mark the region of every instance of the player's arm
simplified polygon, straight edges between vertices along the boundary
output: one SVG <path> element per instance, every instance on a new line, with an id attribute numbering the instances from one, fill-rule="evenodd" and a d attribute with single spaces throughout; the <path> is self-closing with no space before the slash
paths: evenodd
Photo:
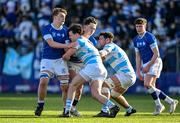
<path id="1" fill-rule="evenodd" d="M 157 58 L 160 57 L 158 47 L 154 47 L 153 49 L 152 47 L 153 55 L 150 62 L 148 64 L 149 66 L 153 66 L 151 65 L 154 64 Z"/>
<path id="2" fill-rule="evenodd" d="M 53 38 L 52 33 L 51 35 L 50 29 L 46 26 L 42 28 L 42 35 L 43 39 L 47 42 L 50 47 L 55 48 L 68 48 L 68 45 L 64 43 L 59 43 L 54 41 Z"/>
<path id="3" fill-rule="evenodd" d="M 149 41 L 153 42 L 150 44 L 151 49 L 153 53 L 153 55 L 151 59 L 147 65 L 143 68 L 143 72 L 145 73 L 149 71 L 150 67 L 155 63 L 156 59 L 160 56 L 159 53 L 158 46 L 156 42 L 157 42 L 155 37 L 151 37 L 153 38 Z"/>
<path id="4" fill-rule="evenodd" d="M 51 38 L 50 38 L 46 40 L 49 46 L 55 48 L 68 48 L 68 45 L 66 44 L 56 42 Z"/>
<path id="5" fill-rule="evenodd" d="M 104 49 L 99 51 L 99 52 L 102 59 L 103 59 L 112 51 L 112 47 L 107 45 L 103 48 Z"/>
<path id="6" fill-rule="evenodd" d="M 68 46 L 73 48 L 69 48 L 63 56 L 62 58 L 65 60 L 69 60 L 72 55 L 75 54 L 76 50 L 77 51 L 76 45 L 77 47 L 77 42 L 72 42 L 74 43 L 68 44 L 70 45 Z"/>
<path id="7" fill-rule="evenodd" d="M 105 55 L 108 55 L 108 51 L 106 50 L 100 50 L 99 52 L 102 59 L 103 59 L 107 56 Z"/>
<path id="8" fill-rule="evenodd" d="M 143 76 L 141 74 L 141 63 L 142 65 L 139 51 L 135 48 L 136 49 L 135 53 L 136 57 L 136 73 L 139 79 L 142 80 L 143 80 Z"/>

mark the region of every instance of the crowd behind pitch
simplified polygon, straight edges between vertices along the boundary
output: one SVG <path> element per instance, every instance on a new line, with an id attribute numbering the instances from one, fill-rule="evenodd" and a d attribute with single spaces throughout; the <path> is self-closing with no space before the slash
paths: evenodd
<path id="1" fill-rule="evenodd" d="M 83 1 L 75 0 L 70 2 L 68 1 L 55 0 L 51 1 L 50 0 L 42 1 L 38 0 L 34 1 L 27 0 L 22 2 L 15 0 L 10 1 L 8 0 L 4 0 L 0 2 L 0 51 L 2 55 L 2 59 L 0 61 L 1 66 L 4 62 L 4 58 L 7 51 L 6 50 L 7 47 L 12 47 L 16 49 L 20 55 L 26 54 L 35 49 L 42 41 L 40 30 L 42 26 L 46 25 L 50 22 L 51 18 L 51 14 L 52 9 L 56 6 L 67 8 L 69 14 L 66 20 L 67 21 L 66 25 L 68 26 L 72 23 L 76 22 L 80 23 L 85 17 L 89 16 L 93 16 L 99 19 L 99 23 L 97 29 L 94 35 L 96 37 L 100 32 L 105 31 L 109 31 L 115 34 L 115 42 L 122 48 L 128 52 L 131 60 L 132 64 L 134 64 L 131 58 L 133 49 L 132 44 L 132 39 L 136 34 L 135 29 L 133 25 L 133 19 L 139 17 L 143 17 L 147 18 L 148 22 L 148 30 L 154 33 L 157 37 L 159 41 L 160 53 L 165 65 L 164 66 L 163 71 L 176 71 L 176 64 L 170 61 L 176 61 L 176 57 L 170 57 L 173 55 L 168 55 L 168 48 L 175 48 L 179 42 L 180 34 L 180 15 L 177 10 L 180 6 L 180 1 L 166 1 L 162 0 L 156 1 L 145 1 L 137 0 L 139 1 L 116 0 L 110 0 L 106 1 L 100 0 L 91 1 L 89 0 Z"/>

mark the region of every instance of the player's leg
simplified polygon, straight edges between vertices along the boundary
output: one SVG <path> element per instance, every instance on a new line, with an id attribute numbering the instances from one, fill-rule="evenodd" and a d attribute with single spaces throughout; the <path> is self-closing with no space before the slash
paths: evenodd
<path id="1" fill-rule="evenodd" d="M 67 75 L 60 75 L 59 74 L 58 79 L 60 82 L 60 88 L 62 93 L 63 107 L 63 114 L 65 110 L 65 106 L 67 97 L 68 88 L 69 84 L 69 76 Z"/>
<path id="2" fill-rule="evenodd" d="M 167 95 L 162 91 L 160 89 L 156 88 L 156 94 L 157 92 L 158 97 L 162 100 L 163 100 L 167 103 L 168 103 L 170 107 L 169 110 L 170 115 L 171 114 L 175 111 L 178 104 L 178 100 L 174 99 L 173 99 Z M 156 87 L 155 84 L 155 80 L 153 83 L 154 88 L 155 87 Z"/>
<path id="3" fill-rule="evenodd" d="M 126 111 L 125 116 L 129 116 L 134 113 L 136 113 L 136 109 L 135 109 L 131 106 L 123 95 L 118 96 L 120 97 L 112 97 L 115 101 L 126 109 Z"/>
<path id="4" fill-rule="evenodd" d="M 82 93 L 83 89 L 83 87 L 85 86 L 81 85 L 77 88 L 74 100 L 72 104 L 71 113 L 72 115 L 76 116 L 80 116 L 80 114 L 77 109 L 77 107 L 76 107 L 78 103 L 81 98 Z"/>
<path id="5" fill-rule="evenodd" d="M 136 76 L 134 72 L 134 74 L 130 73 L 131 74 L 125 73 L 127 74 L 123 73 L 120 72 L 116 74 L 110 78 L 105 80 L 105 84 L 106 83 L 112 88 L 113 88 L 111 92 L 111 96 L 112 98 L 126 109 L 126 113 L 125 116 L 129 116 L 134 113 L 137 111 L 130 105 L 129 104 L 126 99 L 121 95 L 126 92 L 128 88 L 132 86 L 135 82 L 136 80 Z"/>
<path id="6" fill-rule="evenodd" d="M 42 111 L 43 110 L 45 101 L 44 100 L 46 96 L 47 92 L 47 87 L 50 77 L 51 79 L 52 73 L 48 71 L 42 71 L 40 76 L 40 80 L 38 90 L 38 104 L 36 108 L 35 113 L 36 116 L 40 116 Z"/>
<path id="7" fill-rule="evenodd" d="M 85 80 L 82 76 L 81 78 L 81 75 L 77 74 L 73 79 L 71 83 L 69 85 L 68 91 L 68 95 L 66 101 L 66 107 L 64 117 L 70 117 L 70 109 L 71 111 L 73 101 L 75 96 L 76 90 L 80 85 L 84 84 Z"/>
<path id="8" fill-rule="evenodd" d="M 114 74 L 116 75 L 111 77 L 111 78 L 114 83 L 114 87 L 115 86 L 111 92 L 111 97 L 117 101 L 118 103 L 119 104 L 123 106 L 126 110 L 125 116 L 129 116 L 134 113 L 136 113 L 136 110 L 130 105 L 129 104 L 127 101 L 122 95 L 123 94 L 127 91 L 127 89 L 135 83 L 136 77 L 134 73 L 134 75 L 132 74 L 128 74 L 130 75 L 126 74 L 126 75 L 123 73 L 117 73 L 119 74 Z"/>
<path id="9" fill-rule="evenodd" d="M 44 100 L 46 96 L 47 92 L 47 86 L 50 78 L 52 78 L 53 74 L 52 64 L 53 62 L 52 60 L 42 59 L 41 61 L 41 65 L 40 70 L 41 68 L 40 72 L 41 70 L 40 76 L 40 80 L 38 88 L 38 103 L 36 108 L 35 113 L 36 116 L 40 116 L 44 106 L 45 101 Z"/>
<path id="10" fill-rule="evenodd" d="M 163 104 L 161 103 L 159 98 L 156 92 L 156 88 L 153 86 L 153 82 L 156 81 L 156 76 L 147 74 L 144 76 L 144 85 L 148 90 L 148 92 L 152 97 L 155 103 L 156 107 L 155 106 L 155 110 L 153 114 L 154 115 L 159 115 L 165 108 Z"/>
<path id="11" fill-rule="evenodd" d="M 170 106 L 169 113 L 172 114 L 175 110 L 178 104 L 178 100 L 173 99 L 168 96 L 163 92 L 160 90 L 156 88 L 156 92 L 159 98 L 163 100 L 169 104 Z M 153 68 L 154 66 L 154 71 L 153 69 L 152 74 L 154 74 L 158 77 L 156 78 L 159 78 L 162 68 L 162 60 L 160 59 L 159 58 L 156 62 L 156 67 L 154 64 Z M 156 85 L 156 80 L 154 80 L 152 84 L 153 84 L 154 87 L 156 87 L 155 83 Z"/>
<path id="12" fill-rule="evenodd" d="M 155 102 L 156 106 L 155 110 L 153 114 L 155 115 L 159 115 L 165 108 L 164 105 L 161 104 L 160 99 L 157 93 L 157 89 L 155 87 L 155 83 L 157 79 L 158 78 L 159 78 L 162 68 L 162 60 L 159 58 L 157 58 L 154 64 L 150 67 L 149 72 L 147 72 L 144 76 L 144 84 L 147 89 L 148 89 L 148 93 L 151 94 L 152 97 Z"/>
<path id="13" fill-rule="evenodd" d="M 103 82 L 107 76 L 107 72 L 103 64 L 102 63 L 99 63 L 95 64 L 90 64 L 86 66 L 85 70 L 81 72 L 82 71 L 79 71 L 85 75 L 83 76 L 87 76 L 89 79 L 89 80 L 87 79 L 86 81 L 92 80 L 90 82 L 90 86 L 92 95 L 95 99 L 109 108 L 110 112 L 109 117 L 115 117 L 118 112 L 121 109 L 118 106 L 113 103 L 113 102 L 103 95 L 102 96 L 101 90 L 102 92 L 102 86 Z"/>
<path id="14" fill-rule="evenodd" d="M 73 103 L 72 102 L 71 114 L 75 116 L 80 116 L 80 114 L 77 109 L 76 107 L 81 97 L 83 89 L 83 85 L 81 85 L 76 91 L 76 93 Z M 77 73 L 82 69 L 83 65 L 82 63 L 78 63 L 68 62 L 69 69 L 70 79 L 71 80 L 76 76 L 76 72 Z"/>
<path id="15" fill-rule="evenodd" d="M 93 81 L 92 81 L 90 86 L 91 88 L 91 93 L 94 98 L 101 103 L 106 107 L 108 107 L 110 110 L 110 115 L 109 113 L 105 115 L 105 114 L 101 117 L 115 117 L 119 110 L 120 110 L 118 106 L 116 105 L 109 99 L 101 93 L 102 84 L 103 82 L 99 80 L 95 80 Z M 98 116 L 97 114 L 96 116 Z"/>
<path id="16" fill-rule="evenodd" d="M 99 113 L 93 117 L 108 117 L 110 113 L 109 110 L 108 106 L 107 106 L 104 104 L 103 104 L 101 109 L 100 113 Z M 107 99 L 110 99 L 110 89 L 106 83 L 104 82 L 102 86 L 101 92 L 102 94 L 103 95 L 107 97 Z"/>
<path id="17" fill-rule="evenodd" d="M 63 107 L 63 112 L 64 112 L 66 101 L 68 89 L 69 81 L 69 72 L 67 64 L 67 61 L 66 61 L 61 58 L 56 60 L 55 61 L 53 65 L 53 68 L 57 77 L 60 82 L 60 88 L 62 93 Z"/>
<path id="18" fill-rule="evenodd" d="M 102 88 L 101 93 L 109 99 L 110 99 L 110 89 L 108 85 L 104 82 L 102 86 Z M 101 109 L 101 112 L 98 114 L 99 116 L 109 113 L 109 108 L 105 105 L 103 105 Z"/>

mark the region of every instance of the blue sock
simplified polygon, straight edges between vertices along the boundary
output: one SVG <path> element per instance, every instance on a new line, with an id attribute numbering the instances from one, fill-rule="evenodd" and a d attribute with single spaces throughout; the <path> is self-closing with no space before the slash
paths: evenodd
<path id="1" fill-rule="evenodd" d="M 155 102 L 156 105 L 162 105 L 158 96 L 156 92 L 156 88 L 152 87 L 148 89 L 149 95 L 150 93 L 152 97 Z"/>
<path id="2" fill-rule="evenodd" d="M 158 97 L 155 89 L 153 88 L 149 88 L 148 91 L 150 95 L 151 95 L 154 100 L 158 99 Z"/>
<path id="3" fill-rule="evenodd" d="M 163 100 L 165 100 L 167 96 L 165 93 L 158 89 L 156 89 L 156 92 L 159 98 Z"/>
<path id="4" fill-rule="evenodd" d="M 167 95 L 163 92 L 161 91 L 159 95 L 159 98 L 165 100 L 165 99 Z"/>
<path id="5" fill-rule="evenodd" d="M 104 105 L 108 107 L 108 108 L 112 108 L 115 104 L 110 100 L 108 99 Z"/>
<path id="6" fill-rule="evenodd" d="M 162 91 L 158 89 L 156 89 L 157 94 L 159 98 L 163 100 L 169 104 L 171 104 L 173 101 L 173 99 L 168 96 Z"/>
<path id="7" fill-rule="evenodd" d="M 66 102 L 66 107 L 65 112 L 66 114 L 69 110 L 70 112 L 70 110 L 72 106 L 72 100 L 71 99 L 67 99 Z"/>
<path id="8" fill-rule="evenodd" d="M 155 100 L 159 97 L 157 96 L 156 92 L 152 92 L 154 93 L 151 93 L 152 98 Z"/>
<path id="9" fill-rule="evenodd" d="M 44 102 L 38 102 L 38 106 L 40 107 L 44 107 Z"/>
<path id="10" fill-rule="evenodd" d="M 105 113 L 109 112 L 109 108 L 105 105 L 103 105 L 101 110 L 104 112 L 107 112 Z"/>

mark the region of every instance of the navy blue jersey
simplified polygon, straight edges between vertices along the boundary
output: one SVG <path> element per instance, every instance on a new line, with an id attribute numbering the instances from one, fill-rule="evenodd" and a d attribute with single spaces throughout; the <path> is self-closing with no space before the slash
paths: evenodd
<path id="1" fill-rule="evenodd" d="M 156 47 L 158 47 L 157 44 L 157 40 L 153 34 L 149 32 L 145 32 L 145 33 L 142 37 L 138 35 L 139 36 L 137 36 L 133 39 L 133 43 L 135 48 L 135 51 L 140 53 L 140 56 L 143 62 L 143 64 L 144 64 L 150 61 L 153 55 L 153 53 L 152 49 Z"/>
<path id="2" fill-rule="evenodd" d="M 42 36 L 44 41 L 43 42 L 42 57 L 42 59 L 56 59 L 61 58 L 64 53 L 64 49 L 62 48 L 54 48 L 49 46 L 47 42 L 47 39 L 51 39 L 50 38 L 56 42 L 65 44 L 66 41 L 69 40 L 67 33 L 67 27 L 63 26 L 62 26 L 58 29 L 57 29 L 51 24 L 48 25 L 44 27 L 43 26 L 42 32 Z"/>

